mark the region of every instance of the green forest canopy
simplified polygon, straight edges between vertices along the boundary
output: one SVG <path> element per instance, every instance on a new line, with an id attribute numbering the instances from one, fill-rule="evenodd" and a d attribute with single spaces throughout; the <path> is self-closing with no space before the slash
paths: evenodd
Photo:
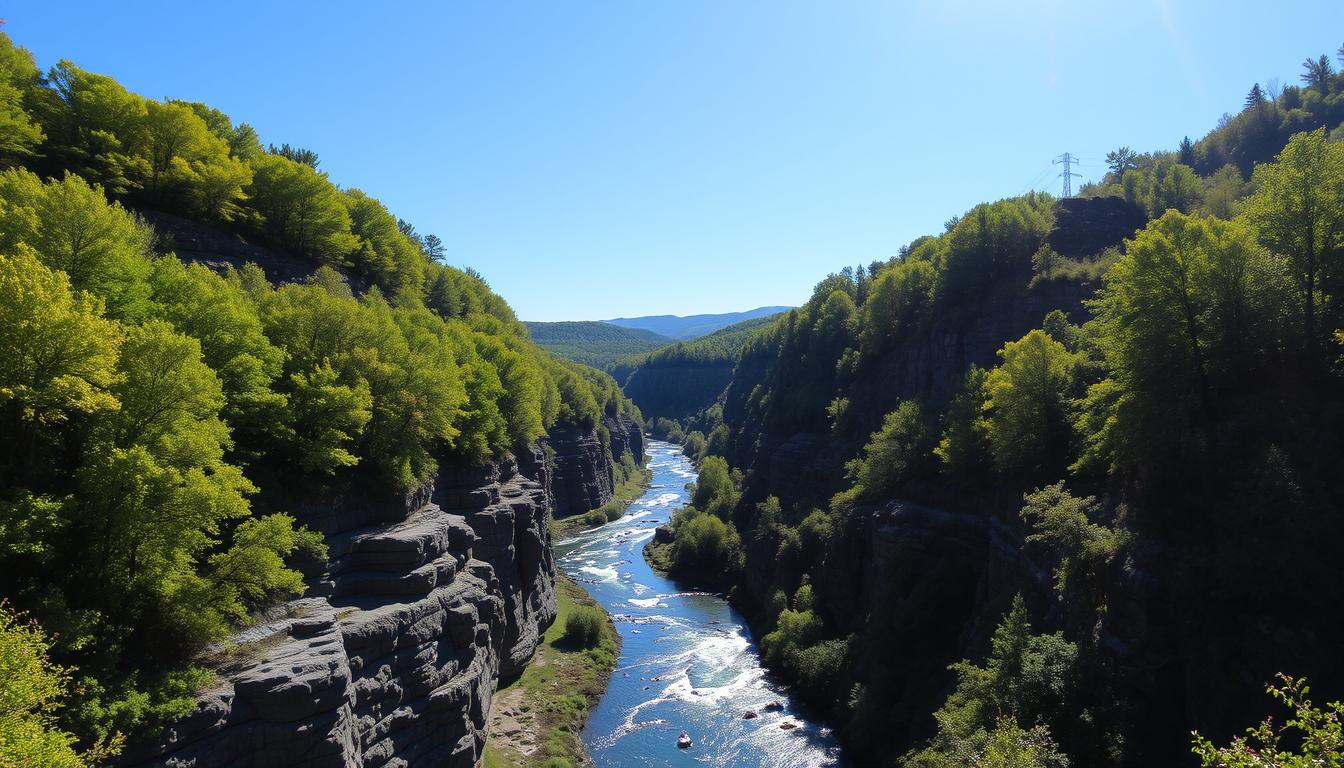
<path id="1" fill-rule="evenodd" d="M 565 321 L 561 322 L 525 322 L 529 335 L 536 344 L 558 356 L 604 370 L 617 360 L 630 356 L 643 354 L 672 343 L 673 340 L 648 330 L 636 328 L 626 328 L 599 321 Z"/>
<path id="2" fill-rule="evenodd" d="M 188 662 L 205 644 L 219 639 L 259 607 L 304 589 L 292 558 L 321 556 L 323 539 L 271 503 L 284 489 L 338 487 L 355 477 L 387 488 L 410 489 L 431 479 L 440 459 L 480 463 L 537 438 L 557 423 L 593 427 L 604 415 L 639 414 L 605 373 L 552 357 L 533 343 L 508 306 L 477 275 L 435 262 L 437 239 L 421 238 L 373 197 L 332 184 L 309 149 L 263 147 L 254 130 L 203 104 L 145 99 L 66 60 L 43 74 L 29 53 L 0 33 L 0 242 L 0 498 L 0 592 L 53 635 L 49 656 L 73 678 L 76 692 L 59 721 L 85 747 L 110 745 L 191 709 L 193 691 L 210 676 Z M 164 210 L 254 237 L 313 260 L 315 271 L 306 282 L 273 286 L 255 265 L 220 273 L 155 252 L 155 232 L 134 212 L 138 206 Z M 357 296 L 342 273 L 360 276 L 371 288 Z"/>

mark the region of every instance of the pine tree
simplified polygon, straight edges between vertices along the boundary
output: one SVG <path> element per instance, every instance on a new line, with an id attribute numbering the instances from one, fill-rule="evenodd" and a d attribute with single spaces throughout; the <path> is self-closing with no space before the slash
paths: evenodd
<path id="1" fill-rule="evenodd" d="M 425 255 L 430 259 L 434 261 L 441 261 L 445 254 L 445 249 L 440 238 L 433 234 L 428 234 L 424 236 L 423 244 Z"/>
<path id="2" fill-rule="evenodd" d="M 1189 137 L 1185 135 L 1179 145 L 1179 151 L 1178 155 L 1180 164 L 1193 167 L 1196 159 L 1193 143 Z"/>
<path id="3" fill-rule="evenodd" d="M 1305 71 L 1301 78 L 1307 86 L 1316 89 L 1323 97 L 1329 94 L 1329 82 L 1334 73 L 1333 67 L 1327 55 L 1323 54 L 1318 59 L 1314 60 L 1307 58 L 1302 65 Z"/>
<path id="4" fill-rule="evenodd" d="M 1266 99 L 1263 91 L 1258 83 L 1255 83 L 1250 90 L 1245 100 L 1244 104 L 1246 109 L 1258 108 L 1264 104 Z"/>

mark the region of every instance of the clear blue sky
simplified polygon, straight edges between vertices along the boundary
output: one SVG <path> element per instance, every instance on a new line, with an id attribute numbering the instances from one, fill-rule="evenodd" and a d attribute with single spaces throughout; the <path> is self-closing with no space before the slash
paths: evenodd
<path id="1" fill-rule="evenodd" d="M 1059 190 L 1049 160 L 1065 150 L 1080 155 L 1086 178 L 1100 176 L 1104 152 L 1124 144 L 1139 150 L 1172 149 L 1185 133 L 1197 138 L 1239 105 L 1252 82 L 1274 78 L 1296 84 L 1303 58 L 1335 51 L 1344 41 L 1344 3 L 1339 0 L 1012 0 L 900 2 L 685 0 L 602 2 L 175 2 L 11 0 L 3 8 L 7 32 L 48 67 L 62 57 L 114 76 L 141 95 L 202 100 L 256 126 L 264 140 L 315 149 L 333 180 L 379 196 L 395 213 L 444 238 L 451 262 L 476 267 L 525 319 L 549 320 L 730 311 L 804 301 L 815 281 L 843 265 L 879 259 L 980 201 L 1018 194 L 1033 186 Z"/>

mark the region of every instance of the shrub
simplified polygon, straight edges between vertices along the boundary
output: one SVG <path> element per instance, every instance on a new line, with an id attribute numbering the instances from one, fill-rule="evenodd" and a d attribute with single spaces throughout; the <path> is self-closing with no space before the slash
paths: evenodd
<path id="1" fill-rule="evenodd" d="M 606 617 L 600 609 L 589 606 L 577 606 L 566 618 L 564 639 L 573 645 L 584 648 L 594 648 L 600 645 L 605 629 Z"/>
<path id="2" fill-rule="evenodd" d="M 1245 736 L 1234 738 L 1228 747 L 1218 747 L 1198 733 L 1193 733 L 1193 751 L 1204 768 L 1256 768 L 1274 766 L 1293 768 L 1311 766 L 1339 766 L 1344 759 L 1344 704 L 1335 701 L 1319 709 L 1306 697 L 1310 690 L 1305 681 L 1280 674 L 1282 686 L 1268 685 L 1268 693 L 1291 712 L 1282 726 L 1276 726 L 1270 717 L 1259 725 L 1248 729 Z M 1300 752 L 1295 752 L 1283 745 L 1285 735 L 1290 743 L 1300 743 Z"/>
<path id="3" fill-rule="evenodd" d="M 678 569 L 699 568 L 727 573 L 732 573 L 740 570 L 743 556 L 741 538 L 734 526 L 711 514 L 698 514 L 681 522 L 677 527 L 673 553 L 674 564 Z"/>

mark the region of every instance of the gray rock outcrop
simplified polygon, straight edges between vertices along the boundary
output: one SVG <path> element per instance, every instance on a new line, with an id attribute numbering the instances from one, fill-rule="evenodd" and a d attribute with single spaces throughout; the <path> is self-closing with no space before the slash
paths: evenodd
<path id="1" fill-rule="evenodd" d="M 603 422 L 609 433 L 612 459 L 618 460 L 624 453 L 629 452 L 636 462 L 641 465 L 644 463 L 645 447 L 644 436 L 641 425 L 629 417 L 623 416 L 605 416 Z"/>
<path id="2" fill-rule="evenodd" d="M 553 452 L 551 459 L 554 470 L 552 481 L 556 518 L 562 518 L 584 513 L 602 506 L 612 499 L 614 491 L 613 484 L 612 458 L 596 429 L 569 426 L 553 428 L 546 439 Z"/>
<path id="3" fill-rule="evenodd" d="M 445 466 L 434 484 L 398 502 L 332 505 L 323 511 L 309 510 L 303 515 L 328 536 L 329 559 L 305 598 L 286 604 L 282 617 L 242 632 L 220 651 L 219 685 L 199 696 L 196 711 L 169 727 L 157 742 L 129 751 L 119 763 L 128 766 L 248 766 L 284 768 L 430 766 L 475 767 L 483 753 L 490 702 L 500 679 L 518 675 L 530 659 L 556 614 L 555 574 L 547 529 L 552 505 L 546 463 L 538 447 L 530 446 L 495 464 L 482 467 Z"/>

